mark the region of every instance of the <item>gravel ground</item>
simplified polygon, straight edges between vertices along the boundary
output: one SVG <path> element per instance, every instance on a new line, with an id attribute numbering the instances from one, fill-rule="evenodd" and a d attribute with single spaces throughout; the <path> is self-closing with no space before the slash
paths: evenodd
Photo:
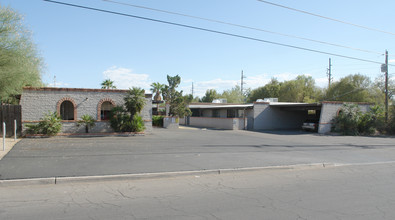
<path id="1" fill-rule="evenodd" d="M 20 139 L 17 139 L 16 141 L 12 138 L 6 138 L 5 141 L 5 146 L 3 146 L 3 138 L 0 138 L 0 160 L 11 150 L 16 143 L 20 141 Z M 4 152 L 3 149 L 3 148 L 5 148 Z"/>

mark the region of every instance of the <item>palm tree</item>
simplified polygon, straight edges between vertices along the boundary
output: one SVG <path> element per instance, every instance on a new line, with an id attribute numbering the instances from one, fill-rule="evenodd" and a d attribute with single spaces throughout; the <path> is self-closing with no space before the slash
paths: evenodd
<path id="1" fill-rule="evenodd" d="M 154 97 L 155 102 L 156 101 L 160 101 L 162 100 L 161 95 L 162 94 L 160 94 L 164 86 L 164 85 L 158 82 L 154 83 L 151 84 L 151 88 L 150 90 L 154 93 L 156 93 Z"/>
<path id="2" fill-rule="evenodd" d="M 134 88 L 130 89 L 124 99 L 126 108 L 131 115 L 132 118 L 135 114 L 140 113 L 143 108 L 145 104 L 145 92 L 143 89 L 136 87 L 132 87 Z"/>
<path id="3" fill-rule="evenodd" d="M 116 89 L 116 86 L 112 84 L 115 82 L 110 80 L 111 79 L 107 79 L 105 80 L 101 83 L 102 89 Z"/>
<path id="4" fill-rule="evenodd" d="M 162 84 L 158 82 L 154 83 L 151 84 L 151 88 L 150 90 L 154 93 L 156 93 L 154 97 L 154 101 L 158 102 L 157 103 L 157 111 L 159 114 L 159 102 L 162 101 L 161 94 L 162 91 L 165 85 Z"/>

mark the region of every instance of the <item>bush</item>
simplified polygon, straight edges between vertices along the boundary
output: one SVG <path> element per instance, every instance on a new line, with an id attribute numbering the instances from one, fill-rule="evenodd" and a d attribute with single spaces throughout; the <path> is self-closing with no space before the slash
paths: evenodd
<path id="1" fill-rule="evenodd" d="M 35 124 L 29 124 L 25 126 L 28 127 L 27 132 L 29 134 L 43 134 L 52 136 L 58 134 L 61 130 L 62 126 L 61 122 L 61 118 L 54 112 L 53 113 L 49 112 L 48 114 L 44 115 L 44 116 L 40 121 L 38 124 L 34 125 Z"/>
<path id="2" fill-rule="evenodd" d="M 389 118 L 386 128 L 386 132 L 387 130 L 388 134 L 395 134 L 395 106 L 392 106 L 389 116 Z"/>
<path id="3" fill-rule="evenodd" d="M 83 115 L 79 121 L 77 122 L 77 126 L 81 126 L 81 125 L 85 126 L 85 132 L 88 133 L 89 133 L 89 128 L 91 128 L 95 126 L 95 119 L 90 115 Z"/>
<path id="4" fill-rule="evenodd" d="M 163 127 L 163 120 L 164 116 L 156 115 L 155 114 L 152 118 L 152 120 L 153 126 L 162 127 Z"/>
<path id="5" fill-rule="evenodd" d="M 114 131 L 119 132 L 139 132 L 144 131 L 145 128 L 143 118 L 137 114 L 136 114 L 132 117 L 131 117 L 129 112 L 125 110 L 122 106 L 117 106 L 112 109 L 110 115 L 110 124 Z"/>
<path id="6" fill-rule="evenodd" d="M 358 126 L 358 130 L 360 134 L 367 135 L 371 135 L 375 133 L 377 131 L 383 132 L 385 130 L 384 115 L 384 109 L 380 106 L 376 105 L 372 107 L 371 107 L 369 111 L 361 115 L 361 117 Z"/>
<path id="7" fill-rule="evenodd" d="M 141 132 L 145 130 L 144 122 L 141 116 L 140 116 L 136 114 L 135 114 L 133 118 L 130 123 L 130 131 L 133 132 Z"/>
<path id="8" fill-rule="evenodd" d="M 353 104 L 345 104 L 341 109 L 338 114 L 333 120 L 333 127 L 332 129 L 333 131 L 342 133 L 344 135 L 359 135 L 358 128 L 358 123 L 362 114 L 360 110 L 357 105 Z"/>
<path id="9" fill-rule="evenodd" d="M 344 135 L 371 135 L 378 131 L 384 131 L 385 129 L 384 116 L 384 112 L 382 106 L 375 106 L 371 107 L 369 111 L 365 113 L 361 112 L 358 106 L 354 104 L 346 104 L 340 109 L 338 116 L 334 117 L 334 122 L 332 130 L 336 132 L 340 132 Z"/>

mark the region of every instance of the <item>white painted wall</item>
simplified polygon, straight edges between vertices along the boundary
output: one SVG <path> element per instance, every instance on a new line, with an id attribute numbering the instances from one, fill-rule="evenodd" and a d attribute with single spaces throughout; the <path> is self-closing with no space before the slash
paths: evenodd
<path id="1" fill-rule="evenodd" d="M 307 117 L 307 112 L 301 111 L 286 111 L 279 109 L 281 108 L 271 106 L 267 103 L 254 103 L 254 125 L 253 130 L 275 130 L 280 129 L 278 130 L 285 129 L 300 129 L 303 123 Z"/>
<path id="2" fill-rule="evenodd" d="M 328 133 L 331 131 L 332 123 L 333 125 L 332 120 L 338 113 L 341 108 L 344 104 L 345 103 L 337 102 L 322 102 L 322 107 L 318 132 L 319 133 L 323 134 Z M 368 104 L 363 104 L 359 103 L 358 105 L 362 112 L 366 112 L 370 110 L 370 105 Z"/>

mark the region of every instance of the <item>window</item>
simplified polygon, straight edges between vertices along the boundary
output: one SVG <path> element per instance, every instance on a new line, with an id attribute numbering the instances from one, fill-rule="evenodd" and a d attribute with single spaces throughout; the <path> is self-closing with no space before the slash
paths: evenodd
<path id="1" fill-rule="evenodd" d="M 228 109 L 227 112 L 227 118 L 236 118 L 236 110 L 232 109 Z"/>
<path id="2" fill-rule="evenodd" d="M 227 112 L 227 118 L 243 118 L 244 116 L 244 110 L 240 110 L 239 108 L 239 110 L 235 109 L 228 109 Z"/>
<path id="3" fill-rule="evenodd" d="M 220 117 L 220 110 L 219 109 L 215 109 L 214 108 L 212 117 Z"/>
<path id="4" fill-rule="evenodd" d="M 67 100 L 66 100 L 62 102 L 60 106 L 60 116 L 62 120 L 74 120 L 74 106 L 72 102 Z"/>
<path id="5" fill-rule="evenodd" d="M 111 102 L 107 101 L 106 101 L 104 102 L 103 102 L 101 106 L 100 117 L 101 120 L 109 120 L 110 113 L 112 108 L 114 107 Z"/>

